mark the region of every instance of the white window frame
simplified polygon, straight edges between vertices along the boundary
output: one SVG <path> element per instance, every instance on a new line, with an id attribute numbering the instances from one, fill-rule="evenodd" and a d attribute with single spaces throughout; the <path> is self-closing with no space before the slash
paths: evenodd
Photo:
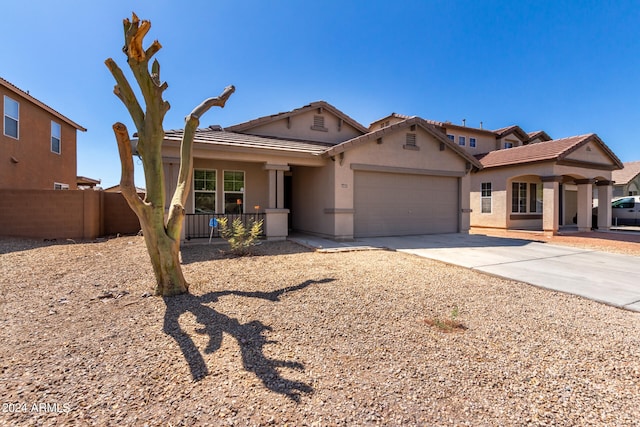
<path id="1" fill-rule="evenodd" d="M 51 152 L 60 155 L 61 153 L 61 125 L 55 121 L 51 121 Z M 54 151 L 54 140 L 57 140 L 58 146 L 58 151 Z M 54 130 L 57 130 L 57 135 L 55 134 Z"/>
<path id="2" fill-rule="evenodd" d="M 19 117 L 20 115 L 20 103 L 6 95 L 4 96 L 3 111 L 3 134 L 8 137 L 18 140 L 20 133 L 19 131 L 20 127 L 19 123 L 20 121 Z M 6 122 L 7 118 L 16 121 L 16 135 L 14 136 L 7 133 L 6 126 Z M 18 111 L 17 117 L 14 117 L 8 114 L 6 106 L 7 105 L 7 101 L 11 101 L 17 105 Z"/>
<path id="3" fill-rule="evenodd" d="M 471 147 L 475 148 L 476 146 L 476 138 L 474 137 L 470 137 L 469 140 L 469 147 Z"/>
<path id="4" fill-rule="evenodd" d="M 62 183 L 54 182 L 54 190 L 69 190 L 69 185 L 67 184 Z"/>
<path id="5" fill-rule="evenodd" d="M 492 182 L 481 182 L 481 207 L 480 211 L 484 214 L 492 214 Z M 489 202 L 488 210 L 485 210 L 485 201 L 488 200 Z"/>
<path id="6" fill-rule="evenodd" d="M 543 187 L 540 183 L 530 182 L 525 182 L 513 181 L 511 187 L 511 214 L 539 214 L 543 213 L 543 195 L 542 193 Z M 517 196 L 518 202 L 518 210 L 514 210 L 514 200 Z M 533 194 L 533 187 L 535 187 L 535 194 Z M 515 194 L 516 190 L 517 185 L 517 195 Z"/>
<path id="7" fill-rule="evenodd" d="M 458 136 L 458 145 L 461 146 L 465 146 L 466 144 L 466 137 L 464 136 Z"/>
<path id="8" fill-rule="evenodd" d="M 223 170 L 222 179 L 223 189 L 223 201 L 224 207 L 223 212 L 226 214 L 233 214 L 233 212 L 227 212 L 227 194 L 242 194 L 242 211 L 239 213 L 244 215 L 246 207 L 246 171 L 242 170 Z M 242 173 L 243 177 L 242 186 L 240 191 L 234 190 L 227 191 L 225 187 L 225 177 L 226 173 L 233 173 Z"/>
<path id="9" fill-rule="evenodd" d="M 505 149 L 509 149 L 514 147 L 514 143 L 510 141 L 505 141 L 504 143 L 504 147 Z"/>
<path id="10" fill-rule="evenodd" d="M 193 201 L 193 212 L 197 211 L 196 210 L 196 193 L 200 193 L 213 194 L 214 198 L 214 212 L 212 213 L 217 213 L 217 203 L 218 205 L 217 188 L 218 188 L 217 181 L 218 177 L 217 170 L 215 169 L 197 168 L 199 169 L 194 169 L 193 178 L 193 190 L 194 194 Z M 215 189 L 213 190 L 202 189 L 202 188 L 198 189 L 196 186 L 196 171 L 212 172 L 215 175 L 213 180 Z M 204 181 L 207 181 L 206 176 Z"/>
<path id="11" fill-rule="evenodd" d="M 543 213 L 543 186 L 540 184 L 531 182 L 527 184 L 529 185 L 528 192 L 529 190 L 528 199 L 528 209 L 530 213 Z M 536 188 L 535 189 L 535 194 L 534 192 L 532 187 Z"/>
<path id="12" fill-rule="evenodd" d="M 528 182 L 519 182 L 513 181 L 511 187 L 511 213 L 516 214 L 527 214 L 528 194 Z M 517 199 L 517 206 L 514 206 L 514 203 Z"/>
<path id="13" fill-rule="evenodd" d="M 447 134 L 447 137 L 450 141 L 455 142 L 455 135 L 451 134 Z"/>

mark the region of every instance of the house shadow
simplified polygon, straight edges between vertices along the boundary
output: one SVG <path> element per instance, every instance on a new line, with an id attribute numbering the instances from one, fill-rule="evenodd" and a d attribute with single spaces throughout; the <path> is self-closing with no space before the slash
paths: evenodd
<path id="1" fill-rule="evenodd" d="M 179 319 L 182 314 L 189 312 L 196 316 L 196 321 L 202 325 L 196 332 L 208 335 L 209 341 L 203 352 L 207 354 L 213 353 L 220 349 L 224 333 L 231 335 L 237 342 L 240 347 L 243 367 L 246 371 L 254 373 L 268 389 L 285 396 L 299 403 L 301 393 L 309 393 L 313 391 L 311 386 L 299 381 L 292 381 L 282 377 L 277 368 L 288 368 L 303 371 L 304 367 L 301 363 L 283 360 L 271 359 L 265 355 L 264 346 L 273 342 L 266 339 L 264 332 L 273 329 L 258 320 L 243 323 L 219 312 L 207 304 L 215 302 L 222 296 L 232 295 L 277 302 L 286 294 L 304 289 L 311 285 L 331 282 L 336 279 L 327 278 L 319 280 L 309 280 L 299 284 L 270 292 L 252 292 L 229 290 L 208 293 L 200 296 L 188 294 L 163 298 L 166 306 L 163 331 L 175 340 L 187 362 L 194 381 L 200 381 L 210 373 L 203 355 L 190 337 L 180 326 Z"/>

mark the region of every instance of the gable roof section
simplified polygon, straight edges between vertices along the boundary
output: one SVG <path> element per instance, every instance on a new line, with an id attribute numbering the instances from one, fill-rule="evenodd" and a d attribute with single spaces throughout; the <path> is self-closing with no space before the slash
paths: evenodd
<path id="1" fill-rule="evenodd" d="M 244 133 L 255 127 L 293 116 L 315 109 L 321 108 L 329 111 L 356 129 L 364 134 L 368 132 L 368 129 L 352 118 L 325 101 L 316 101 L 304 106 L 287 112 L 283 112 L 268 116 L 266 116 L 231 126 L 225 128 L 226 130 L 234 132 Z"/>
<path id="2" fill-rule="evenodd" d="M 528 133 L 528 136 L 529 140 L 533 140 L 538 138 L 542 140 L 543 141 L 549 141 L 553 139 L 545 132 L 546 131 L 541 130 L 537 131 Z"/>
<path id="3" fill-rule="evenodd" d="M 11 83 L 1 77 L 0 78 L 0 85 L 15 93 L 20 96 L 24 98 L 68 124 L 76 129 L 81 131 L 86 132 L 87 129 L 78 124 L 60 113 L 32 96 L 28 93 L 20 89 Z"/>
<path id="4" fill-rule="evenodd" d="M 632 162 L 625 162 L 623 169 L 612 171 L 612 179 L 616 184 L 620 184 L 625 185 L 640 175 L 640 161 L 636 161 Z"/>
<path id="5" fill-rule="evenodd" d="M 417 116 L 410 116 L 392 112 L 392 113 L 384 117 L 374 121 L 369 124 L 369 130 L 371 130 L 377 125 L 391 119 L 397 119 L 404 120 Z"/>
<path id="6" fill-rule="evenodd" d="M 590 142 L 594 142 L 598 144 L 611 159 L 614 164 L 617 168 L 621 168 L 622 164 L 615 154 L 611 151 L 597 135 L 593 134 L 588 134 L 547 141 L 506 149 L 498 150 L 476 156 L 484 168 L 507 166 L 546 161 L 561 161 L 574 151 L 584 145 Z"/>
<path id="7" fill-rule="evenodd" d="M 333 144 L 327 143 L 304 141 L 250 135 L 224 130 L 215 127 L 211 128 L 197 129 L 194 138 L 194 143 L 198 143 L 215 145 L 221 148 L 228 147 L 238 147 L 248 149 L 257 149 L 304 153 L 314 155 L 319 155 Z M 165 131 L 165 140 L 176 141 L 181 141 L 184 131 L 183 129 Z"/>
<path id="8" fill-rule="evenodd" d="M 442 131 L 435 125 L 425 120 L 418 117 L 411 117 L 395 124 L 386 127 L 349 140 L 331 147 L 322 153 L 324 157 L 330 157 L 339 154 L 357 146 L 382 137 L 386 134 L 392 133 L 414 125 L 418 125 L 437 140 L 472 164 L 474 166 L 480 169 L 481 165 L 477 159 L 450 141 Z"/>
<path id="9" fill-rule="evenodd" d="M 514 134 L 523 142 L 527 142 L 529 139 L 529 135 L 517 125 L 512 125 L 507 127 L 502 128 L 492 131 L 495 133 L 497 138 L 504 138 L 510 134 Z"/>

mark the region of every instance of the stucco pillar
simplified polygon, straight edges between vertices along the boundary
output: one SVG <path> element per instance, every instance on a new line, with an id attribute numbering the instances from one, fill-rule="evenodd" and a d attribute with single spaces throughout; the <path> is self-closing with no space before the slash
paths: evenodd
<path id="1" fill-rule="evenodd" d="M 269 205 L 265 212 L 265 224 L 264 226 L 265 234 L 268 240 L 284 240 L 288 235 L 288 220 L 289 210 L 284 208 L 284 172 L 291 170 L 288 165 L 265 164 L 262 168 L 268 171 L 268 184 L 269 194 L 268 201 Z"/>
<path id="2" fill-rule="evenodd" d="M 268 190 L 269 194 L 268 201 L 268 209 L 284 209 L 284 172 L 290 170 L 289 165 L 264 164 L 263 169 L 268 171 Z"/>
<path id="3" fill-rule="evenodd" d="M 543 187 L 543 230 L 546 235 L 553 235 L 557 234 L 559 227 L 559 212 L 560 206 L 559 189 L 559 185 L 563 178 L 559 176 L 550 176 L 548 177 L 542 177 Z"/>
<path id="4" fill-rule="evenodd" d="M 613 183 L 610 181 L 598 181 L 596 184 L 598 191 L 597 225 L 599 230 L 603 230 L 605 231 L 610 230 L 612 222 L 612 218 L 611 201 L 613 197 Z"/>
<path id="5" fill-rule="evenodd" d="M 280 209 L 284 209 L 284 170 L 277 170 L 276 173 L 277 190 L 276 193 L 276 208 Z M 289 169 L 287 166 L 287 170 Z"/>
<path id="6" fill-rule="evenodd" d="M 277 205 L 277 179 L 276 170 L 268 170 L 268 208 L 275 209 Z"/>
<path id="7" fill-rule="evenodd" d="M 590 231 L 592 228 L 592 223 L 593 191 L 592 186 L 595 180 L 589 179 L 574 180 L 577 185 L 577 221 L 578 231 Z"/>
<path id="8" fill-rule="evenodd" d="M 460 210 L 459 219 L 458 232 L 463 233 L 468 233 L 470 229 L 471 215 L 472 211 L 470 202 L 471 184 L 471 178 L 469 172 L 466 175 L 460 178 L 458 182 L 459 186 L 459 204 Z"/>

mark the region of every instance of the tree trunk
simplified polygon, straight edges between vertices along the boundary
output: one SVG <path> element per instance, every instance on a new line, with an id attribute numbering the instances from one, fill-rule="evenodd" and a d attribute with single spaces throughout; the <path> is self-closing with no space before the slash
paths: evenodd
<path id="1" fill-rule="evenodd" d="M 181 233 L 184 217 L 184 208 L 189 192 L 192 177 L 193 141 L 201 115 L 213 106 L 223 107 L 235 88 L 229 85 L 219 97 L 208 98 L 187 116 L 181 147 L 180 167 L 177 185 L 165 221 L 165 190 L 162 157 L 162 145 L 164 140 L 163 119 L 170 106 L 161 96 L 168 86 L 160 81 L 160 66 L 156 59 L 149 70 L 149 61 L 162 46 L 156 39 L 146 51 L 141 44 L 151 26 L 150 21 L 140 21 L 134 13 L 131 20 L 124 19 L 125 45 L 123 49 L 129 66 L 136 79 L 145 102 L 144 111 L 124 74 L 112 58 L 107 59 L 105 63 L 117 82 L 114 92 L 127 108 L 138 131 L 137 153 L 143 164 L 146 186 L 146 193 L 143 201 L 138 195 L 134 183 L 133 153 L 128 130 L 124 124 L 116 123 L 113 127 L 118 147 L 122 169 L 121 182 L 122 194 L 139 219 L 156 279 L 156 295 L 170 296 L 188 292 L 188 285 L 183 275 L 179 258 Z"/>
<path id="2" fill-rule="evenodd" d="M 155 294 L 163 296 L 172 296 L 188 292 L 188 284 L 183 275 L 180 262 L 180 242 L 166 235 L 163 225 L 154 229 L 150 228 L 152 224 L 144 224 L 142 227 L 146 245 L 154 272 L 156 280 L 156 285 Z"/>

